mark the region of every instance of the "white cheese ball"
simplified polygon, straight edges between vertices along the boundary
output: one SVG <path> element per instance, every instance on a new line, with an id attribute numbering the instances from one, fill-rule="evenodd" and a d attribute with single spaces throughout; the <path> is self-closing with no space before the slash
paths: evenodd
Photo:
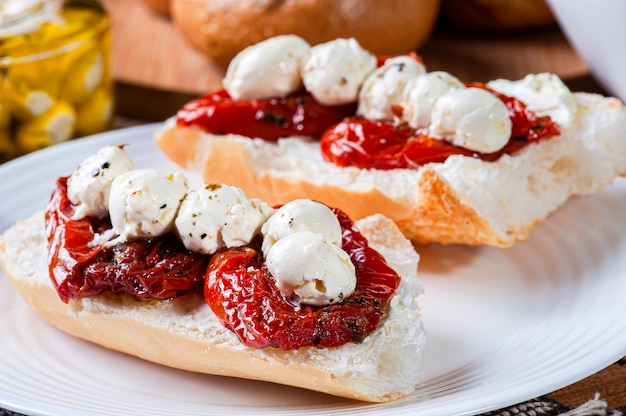
<path id="1" fill-rule="evenodd" d="M 401 102 L 402 110 L 402 121 L 405 121 L 411 127 L 416 129 L 429 127 L 431 121 L 431 116 L 434 103 L 442 96 L 454 89 L 460 88 L 464 88 L 464 84 L 458 79 L 449 73 L 441 71 L 434 71 L 415 78 L 407 83 L 403 92 Z"/>
<path id="2" fill-rule="evenodd" d="M 376 56 L 361 47 L 354 38 L 348 39 L 337 39 L 329 42 L 316 45 L 311 48 L 301 63 L 301 73 L 305 87 L 319 103 L 326 105 L 336 105 L 345 104 L 357 101 L 359 89 L 368 74 L 376 68 L 377 62 Z"/>
<path id="3" fill-rule="evenodd" d="M 124 241 L 140 238 L 148 238 L 162 235 L 172 230 L 178 209 L 188 190 L 188 181 L 182 173 L 171 173 L 148 169 L 140 169 L 121 174 L 114 179 L 111 186 L 109 205 L 112 227 L 118 237 L 115 242 Z"/>
<path id="4" fill-rule="evenodd" d="M 418 77 L 426 73 L 425 67 L 414 59 L 408 56 L 398 56 L 387 60 L 383 65 L 369 74 L 365 80 L 359 94 L 359 98 L 357 114 L 370 120 L 394 120 L 394 115 L 392 111 L 392 106 L 401 104 L 402 98 L 402 94 L 406 85 L 409 81 Z"/>
<path id="5" fill-rule="evenodd" d="M 432 123 L 430 127 L 431 134 L 435 137 L 440 137 L 458 146 L 481 153 L 490 153 L 498 151 L 509 141 L 512 129 L 512 125 L 507 108 L 503 102 L 493 94 L 483 89 L 471 87 L 453 90 L 439 98 L 435 103 L 432 113 Z"/>
<path id="6" fill-rule="evenodd" d="M 514 97 L 526 104 L 529 109 L 539 115 L 547 115 L 551 117 L 553 121 L 565 128 L 569 126 L 575 118 L 577 111 L 577 104 L 573 94 L 570 90 L 557 75 L 548 73 L 543 73 L 539 74 L 529 74 L 524 79 L 516 81 L 504 80 L 505 79 L 490 81 L 487 85 L 494 90 L 506 95 Z"/>
<path id="7" fill-rule="evenodd" d="M 231 62 L 223 80 L 223 86 L 232 98 L 244 100 L 264 99 L 275 97 L 283 97 L 302 88 L 302 80 L 300 74 L 300 62 L 310 49 L 310 45 L 301 37 L 294 35 L 283 35 L 268 39 L 246 48 L 237 55 Z"/>
<path id="8" fill-rule="evenodd" d="M 339 221 L 333 211 L 324 204 L 308 199 L 299 199 L 288 202 L 278 209 L 273 214 L 261 228 L 263 236 L 262 250 L 265 256 L 274 244 L 281 239 L 291 234 L 302 231 L 314 231 L 324 236 L 327 241 L 340 247 L 342 244 L 342 231 Z"/>
<path id="9" fill-rule="evenodd" d="M 339 302 L 354 291 L 356 286 L 356 277 L 355 268 L 347 253 L 335 244 L 326 240 L 323 235 L 313 231 L 299 231 L 282 238 L 273 245 L 267 254 L 266 261 L 268 270 L 275 280 L 278 288 L 285 296 L 291 298 L 292 302 L 314 305 L 325 305 Z"/>
<path id="10" fill-rule="evenodd" d="M 260 231 L 262 225 L 274 210 L 265 203 L 256 199 L 249 199 L 240 188 L 226 185 L 206 185 L 200 188 L 191 190 L 182 202 L 175 223 L 175 229 L 186 248 L 192 251 L 204 254 L 212 254 L 222 247 L 235 247 L 249 244 Z"/>
<path id="11" fill-rule="evenodd" d="M 109 212 L 109 195 L 112 181 L 119 175 L 134 170 L 134 164 L 131 158 L 121 145 L 111 145 L 102 148 L 95 154 L 84 160 L 69 177 L 67 183 L 67 192 L 69 200 L 75 207 L 74 219 L 79 219 L 87 216 L 99 218 L 105 218 Z"/>

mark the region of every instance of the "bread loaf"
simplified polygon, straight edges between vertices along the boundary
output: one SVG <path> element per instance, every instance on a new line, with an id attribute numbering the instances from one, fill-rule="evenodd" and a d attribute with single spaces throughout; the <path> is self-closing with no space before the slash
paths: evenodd
<path id="1" fill-rule="evenodd" d="M 190 42 L 219 64 L 225 67 L 236 54 L 248 46 L 277 35 L 294 34 L 301 36 L 313 45 L 337 38 L 355 38 L 365 47 L 378 54 L 390 55 L 408 52 L 420 47 L 428 37 L 434 25 L 439 8 L 440 0 L 402 0 L 396 1 L 360 0 L 337 1 L 333 0 L 291 0 L 278 2 L 267 0 L 243 0 L 239 1 L 211 0 L 171 0 L 170 6 L 173 23 Z"/>
<path id="2" fill-rule="evenodd" d="M 43 211 L 27 219 L 19 221 L 0 236 L 0 262 L 6 274 L 29 305 L 42 317 L 61 330 L 104 347 L 136 356 L 149 361 L 189 371 L 246 378 L 290 385 L 356 399 L 375 402 L 393 400 L 410 393 L 419 381 L 420 359 L 425 343 L 425 336 L 416 299 L 423 289 L 416 279 L 418 257 L 412 246 L 390 220 L 378 215 L 361 220 L 357 224 L 372 246 L 387 258 L 388 262 L 402 277 L 400 285 L 380 326 L 360 343 L 349 343 L 340 347 L 323 349 L 312 347 L 286 351 L 274 348 L 254 349 L 243 345 L 234 333 L 225 328 L 198 293 L 194 292 L 166 301 L 143 302 L 127 296 L 108 294 L 62 303 L 48 276 L 47 253 Z"/>
<path id="3" fill-rule="evenodd" d="M 458 155 L 451 156 L 443 163 L 429 163 L 417 169 L 400 169 L 384 170 L 340 167 L 324 160 L 320 154 L 318 141 L 308 138 L 287 138 L 272 142 L 235 135 L 219 135 L 209 134 L 194 126 L 177 126 L 174 119 L 170 119 L 155 134 L 156 143 L 167 156 L 184 168 L 200 172 L 207 182 L 223 182 L 239 186 L 249 195 L 277 204 L 301 197 L 311 198 L 342 209 L 353 218 L 361 218 L 379 212 L 395 221 L 406 236 L 416 243 L 454 243 L 506 247 L 527 239 L 533 227 L 544 220 L 571 197 L 600 191 L 620 175 L 626 174 L 626 108 L 618 99 L 585 93 L 573 93 L 577 111 L 559 136 L 530 145 L 513 155 L 506 155 L 494 162 Z"/>

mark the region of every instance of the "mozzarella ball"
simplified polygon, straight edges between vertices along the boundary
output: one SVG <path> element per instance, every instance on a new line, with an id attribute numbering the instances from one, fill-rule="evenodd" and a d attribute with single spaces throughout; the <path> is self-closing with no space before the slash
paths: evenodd
<path id="1" fill-rule="evenodd" d="M 512 129 L 512 125 L 507 108 L 503 102 L 493 94 L 481 88 L 464 88 L 453 90 L 439 98 L 435 103 L 432 114 L 432 122 L 430 129 L 433 136 L 442 138 L 449 141 L 453 144 L 467 149 L 482 153 L 490 153 L 498 151 L 509 141 Z"/>
<path id="2" fill-rule="evenodd" d="M 403 92 L 401 103 L 402 109 L 402 120 L 406 122 L 411 128 L 425 128 L 429 126 L 431 122 L 431 116 L 434 103 L 442 96 L 454 89 L 460 88 L 464 88 L 463 83 L 455 77 L 446 72 L 440 71 L 434 71 L 415 78 L 408 82 Z"/>
<path id="3" fill-rule="evenodd" d="M 426 72 L 425 67 L 414 59 L 408 56 L 398 56 L 387 60 L 383 65 L 369 74 L 365 80 L 359 94 L 359 98 L 357 114 L 370 120 L 390 120 L 394 119 L 394 115 L 392 111 L 392 107 L 401 103 L 402 96 L 405 86 L 409 81 L 418 77 Z"/>
<path id="4" fill-rule="evenodd" d="M 300 62 L 311 47 L 304 39 L 294 35 L 284 35 L 271 38 L 246 48 L 233 59 L 228 68 L 222 84 L 232 98 L 246 100 L 263 99 L 277 97 L 283 97 L 301 88 L 302 82 L 300 71 Z"/>
<path id="5" fill-rule="evenodd" d="M 187 192 L 189 186 L 187 180 L 182 173 L 171 173 L 148 169 L 138 169 L 118 175 L 112 182 L 109 200 L 109 210 L 113 229 L 119 237 L 116 241 L 160 236 L 172 230 L 178 209 Z"/>
<path id="6" fill-rule="evenodd" d="M 263 240 L 262 247 L 263 252 L 266 256 L 272 245 L 279 240 L 293 233 L 301 231 L 314 231 L 324 236 L 327 241 L 340 247 L 342 243 L 342 232 L 341 227 L 337 218 L 330 208 L 323 204 L 312 200 L 304 199 L 297 199 L 289 202 L 278 209 L 273 214 L 262 227 Z"/>
<path id="7" fill-rule="evenodd" d="M 530 74 L 521 80 L 513 81 L 501 79 L 492 81 L 487 84 L 489 87 L 503 94 L 515 97 L 527 105 L 530 110 L 541 116 L 546 115 L 550 116 L 554 122 L 565 128 L 569 127 L 575 118 L 578 110 L 578 106 L 572 92 L 557 75 L 548 73 L 543 73 L 539 74 Z"/>
<path id="8" fill-rule="evenodd" d="M 95 154 L 84 160 L 69 177 L 67 183 L 67 192 L 69 200 L 75 207 L 74 219 L 79 219 L 88 216 L 99 218 L 105 218 L 109 213 L 109 195 L 112 181 L 119 175 L 134 170 L 134 163 L 122 145 L 111 145 L 102 148 Z"/>
<path id="9" fill-rule="evenodd" d="M 354 38 L 348 39 L 338 39 L 313 46 L 303 60 L 301 66 L 301 73 L 305 87 L 319 103 L 326 105 L 337 105 L 351 103 L 357 101 L 359 89 L 368 74 L 376 68 L 377 58 L 371 53 L 362 48 Z"/>
<path id="10" fill-rule="evenodd" d="M 232 186 L 222 185 L 206 185 L 200 188 L 191 190 L 182 202 L 175 223 L 176 232 L 187 249 L 204 254 L 212 254 L 222 247 L 234 247 L 249 244 L 260 231 L 262 225 L 273 210 L 264 202 L 254 199 L 248 199 L 241 189 Z"/>
<path id="11" fill-rule="evenodd" d="M 313 305 L 325 305 L 339 302 L 354 291 L 356 286 L 356 279 L 355 268 L 347 253 L 335 244 L 330 243 L 321 234 L 311 231 L 300 231 L 282 238 L 274 244 L 268 253 L 266 260 L 268 270 L 275 280 L 279 290 L 294 303 L 303 303 Z"/>

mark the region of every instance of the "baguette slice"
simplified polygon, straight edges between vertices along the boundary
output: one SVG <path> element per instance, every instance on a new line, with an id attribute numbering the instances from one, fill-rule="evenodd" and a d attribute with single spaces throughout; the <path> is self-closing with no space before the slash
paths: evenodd
<path id="1" fill-rule="evenodd" d="M 275 143 L 234 135 L 210 135 L 195 127 L 179 127 L 171 118 L 154 134 L 157 144 L 167 157 L 186 169 L 201 172 L 205 182 L 226 183 L 242 188 L 247 195 L 259 198 L 271 204 L 279 204 L 298 198 L 311 198 L 341 208 L 352 218 L 357 219 L 379 212 L 394 220 L 405 235 L 416 243 L 453 243 L 507 247 L 527 239 L 533 227 L 573 196 L 601 191 L 618 176 L 626 173 L 626 108 L 618 99 L 585 93 L 573 93 L 578 109 L 569 126 L 560 136 L 531 145 L 512 156 L 504 156 L 496 162 L 484 162 L 479 159 L 457 155 L 450 157 L 443 163 L 430 163 L 418 169 L 379 170 L 337 166 L 322 159 L 317 141 L 304 138 L 284 138 Z"/>
<path id="2" fill-rule="evenodd" d="M 255 349 L 244 346 L 234 333 L 225 328 L 209 308 L 200 294 L 188 294 L 169 301 L 140 302 L 130 297 L 103 295 L 66 304 L 61 302 L 48 276 L 43 211 L 25 220 L 20 220 L 0 237 L 0 263 L 19 293 L 39 315 L 63 331 L 105 347 L 168 366 L 191 371 L 266 381 L 295 386 L 360 400 L 377 402 L 397 399 L 413 391 L 420 378 L 420 359 L 426 340 L 417 299 L 424 289 L 416 280 L 418 256 L 410 242 L 404 238 L 392 221 L 380 215 L 371 216 L 356 223 L 373 247 L 386 257 L 388 262 L 403 278 L 397 292 L 390 302 L 390 310 L 381 321 L 381 325 L 360 344 L 350 343 L 340 347 L 327 349 L 307 348 L 288 351 L 271 348 Z"/>

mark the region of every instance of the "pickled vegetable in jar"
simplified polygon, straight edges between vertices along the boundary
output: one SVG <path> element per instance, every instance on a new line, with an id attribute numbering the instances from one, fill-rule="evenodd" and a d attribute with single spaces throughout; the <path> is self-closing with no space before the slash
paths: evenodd
<path id="1" fill-rule="evenodd" d="M 58 143 L 107 130 L 112 124 L 114 109 L 114 90 L 110 67 L 110 23 L 108 13 L 97 0 L 3 0 L 0 4 L 0 162 Z"/>

